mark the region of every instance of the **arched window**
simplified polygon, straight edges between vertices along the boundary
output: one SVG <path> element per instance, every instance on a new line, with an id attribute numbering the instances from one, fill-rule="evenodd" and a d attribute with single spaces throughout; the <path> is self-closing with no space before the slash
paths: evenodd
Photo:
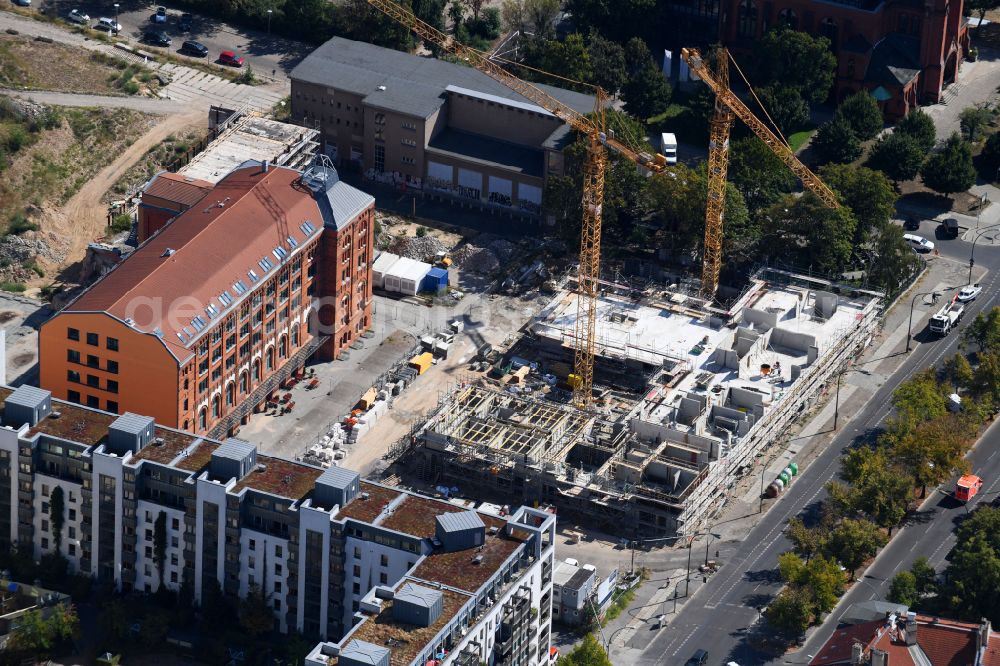
<path id="1" fill-rule="evenodd" d="M 797 16 L 793 9 L 786 9 L 780 10 L 778 17 L 779 25 L 784 25 L 789 27 L 792 29 L 797 29 Z"/>
<path id="2" fill-rule="evenodd" d="M 254 383 L 260 382 L 261 378 L 261 362 L 259 358 L 254 360 L 253 365 L 253 379 Z"/>
<path id="3" fill-rule="evenodd" d="M 226 400 L 227 406 L 231 406 L 235 404 L 235 383 L 229 382 L 226 388 Z"/>
<path id="4" fill-rule="evenodd" d="M 213 418 L 217 418 L 221 417 L 221 397 L 217 394 L 213 399 L 212 404 L 212 408 Z"/>
<path id="5" fill-rule="evenodd" d="M 291 344 L 293 348 L 297 348 L 300 344 L 299 335 L 299 328 L 298 323 L 292 327 L 291 332 Z"/>
<path id="6" fill-rule="evenodd" d="M 279 358 L 286 358 L 287 354 L 288 340 L 286 336 L 282 335 L 279 339 L 278 348 L 278 352 Z"/>
<path id="7" fill-rule="evenodd" d="M 758 13 L 758 9 L 754 0 L 741 0 L 738 12 L 738 33 L 740 37 L 746 37 L 751 38 L 756 36 Z"/>
<path id="8" fill-rule="evenodd" d="M 240 376 L 240 390 L 241 394 L 245 394 L 249 392 L 249 374 L 245 371 L 243 371 Z"/>
<path id="9" fill-rule="evenodd" d="M 207 429 L 207 409 L 204 407 L 202 407 L 199 412 L 199 429 L 203 431 Z"/>
<path id="10" fill-rule="evenodd" d="M 832 50 L 836 53 L 837 47 L 838 28 L 835 20 L 828 17 L 826 17 L 821 20 L 819 30 L 820 35 L 826 37 L 830 40 Z"/>
<path id="11" fill-rule="evenodd" d="M 274 367 L 274 346 L 268 348 L 266 352 L 266 370 L 272 371 Z"/>

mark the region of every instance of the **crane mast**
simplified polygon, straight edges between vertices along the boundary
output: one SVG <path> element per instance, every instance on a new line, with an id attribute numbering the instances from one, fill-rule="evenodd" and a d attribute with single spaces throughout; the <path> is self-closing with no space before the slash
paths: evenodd
<path id="1" fill-rule="evenodd" d="M 729 138 L 734 119 L 732 112 L 721 96 L 716 95 L 714 113 L 710 125 L 710 137 L 708 163 L 707 203 L 706 210 L 701 289 L 702 296 L 708 300 L 713 300 L 718 284 L 722 260 L 723 229 L 729 156 Z M 722 47 L 718 53 L 718 62 L 716 67 L 715 78 L 721 89 L 729 90 L 728 63 L 728 51 Z"/>
<path id="2" fill-rule="evenodd" d="M 575 404 L 582 409 L 591 408 L 593 401 L 593 369 L 596 344 L 596 316 L 600 268 L 602 209 L 604 194 L 604 173 L 607 162 L 606 148 L 610 147 L 640 166 L 655 172 L 662 171 L 665 165 L 664 156 L 641 153 L 609 136 L 606 130 L 604 94 L 598 87 L 593 119 L 567 106 L 542 89 L 513 75 L 494 62 L 484 53 L 455 41 L 392 0 L 367 0 L 368 4 L 405 26 L 422 39 L 462 59 L 475 68 L 553 114 L 586 137 L 587 151 L 583 174 L 582 219 L 578 285 L 577 318 L 574 333 L 574 371 L 571 383 L 573 387 Z"/>

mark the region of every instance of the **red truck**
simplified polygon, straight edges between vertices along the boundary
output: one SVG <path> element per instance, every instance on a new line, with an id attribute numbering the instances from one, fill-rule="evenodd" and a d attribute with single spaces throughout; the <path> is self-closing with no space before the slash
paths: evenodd
<path id="1" fill-rule="evenodd" d="M 971 474 L 965 474 L 958 480 L 955 491 L 955 497 L 960 501 L 967 502 L 976 496 L 983 484 L 983 480 L 978 476 Z"/>

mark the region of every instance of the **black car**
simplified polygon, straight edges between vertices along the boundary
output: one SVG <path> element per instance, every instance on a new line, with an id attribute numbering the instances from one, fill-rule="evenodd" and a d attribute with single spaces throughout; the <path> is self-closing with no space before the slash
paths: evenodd
<path id="1" fill-rule="evenodd" d="M 184 41 L 180 49 L 182 53 L 198 57 L 206 57 L 208 54 L 208 48 L 199 42 L 191 40 L 187 41 Z"/>
<path id="2" fill-rule="evenodd" d="M 903 224 L 903 228 L 907 230 L 918 230 L 920 227 L 920 221 L 916 218 L 912 216 L 907 216 L 904 220 Z"/>
<path id="3" fill-rule="evenodd" d="M 168 47 L 171 43 L 171 39 L 164 30 L 149 30 L 145 32 L 143 40 L 149 43 L 157 46 Z"/>
<path id="4" fill-rule="evenodd" d="M 180 18 L 178 22 L 178 29 L 182 32 L 188 32 L 192 29 L 193 19 L 192 14 L 188 13 L 183 13 Z"/>
<path id="5" fill-rule="evenodd" d="M 699 648 L 686 663 L 686 666 L 703 666 L 707 663 L 708 654 L 705 650 Z"/>

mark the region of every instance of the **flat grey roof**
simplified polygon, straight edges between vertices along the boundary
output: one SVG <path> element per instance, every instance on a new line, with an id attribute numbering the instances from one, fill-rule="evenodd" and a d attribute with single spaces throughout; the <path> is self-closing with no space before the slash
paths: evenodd
<path id="1" fill-rule="evenodd" d="M 395 600 L 405 602 L 419 607 L 430 608 L 437 602 L 442 599 L 443 595 L 441 591 L 428 588 L 410 583 L 406 583 L 399 591 L 395 593 Z"/>
<path id="2" fill-rule="evenodd" d="M 346 469 L 341 467 L 331 466 L 317 479 L 316 484 L 322 484 L 342 490 L 347 489 L 351 484 L 360 479 L 360 476 L 358 472 Z"/>
<path id="3" fill-rule="evenodd" d="M 241 461 L 256 451 L 256 446 L 246 441 L 234 438 L 229 438 L 222 443 L 212 454 L 212 458 L 219 458 L 231 460 Z"/>
<path id="4" fill-rule="evenodd" d="M 432 155 L 437 153 L 456 158 L 479 163 L 486 166 L 513 171 L 529 176 L 539 178 L 543 177 L 544 155 L 543 151 L 477 134 L 448 128 L 442 131 L 430 141 L 427 152 Z"/>
<path id="5" fill-rule="evenodd" d="M 447 87 L 452 86 L 534 106 L 530 101 L 475 69 L 437 59 L 418 56 L 340 37 L 334 37 L 307 56 L 290 74 L 293 80 L 327 86 L 362 96 L 368 105 L 422 118 L 430 117 L 445 102 Z M 567 106 L 581 113 L 591 113 L 594 109 L 594 96 L 542 84 L 534 84 Z"/>
<path id="6" fill-rule="evenodd" d="M 375 665 L 380 664 L 385 657 L 392 653 L 388 648 L 359 640 L 352 640 L 340 653 L 340 658 L 352 660 L 358 663 Z"/>
<path id="7" fill-rule="evenodd" d="M 6 403 L 32 408 L 36 407 L 45 400 L 51 397 L 51 393 L 49 391 L 32 386 L 24 384 L 15 389 L 6 399 Z"/>
<path id="8" fill-rule="evenodd" d="M 129 412 L 118 417 L 111 425 L 113 429 L 135 435 L 141 434 L 146 429 L 155 423 L 155 420 L 151 417 L 141 415 Z"/>
<path id="9" fill-rule="evenodd" d="M 484 529 L 486 526 L 476 511 L 471 510 L 469 511 L 444 513 L 437 516 L 436 519 L 437 523 L 445 533 L 458 532 L 473 529 Z"/>

